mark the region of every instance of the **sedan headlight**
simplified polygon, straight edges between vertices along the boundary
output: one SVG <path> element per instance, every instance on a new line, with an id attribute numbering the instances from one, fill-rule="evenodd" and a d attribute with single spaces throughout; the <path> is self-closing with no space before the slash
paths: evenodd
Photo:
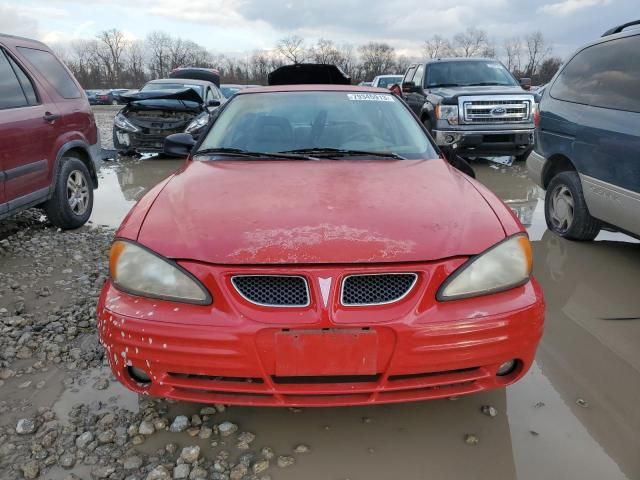
<path id="1" fill-rule="evenodd" d="M 437 299 L 442 301 L 484 295 L 506 290 L 526 283 L 530 277 L 532 266 L 532 252 L 530 243 L 526 234 L 518 234 L 508 238 L 468 261 L 455 271 L 444 283 L 437 294 Z"/>
<path id="2" fill-rule="evenodd" d="M 115 126 L 123 130 L 131 132 L 137 132 L 139 129 L 128 120 L 122 113 L 118 113 L 114 118 L 114 122 Z"/>
<path id="3" fill-rule="evenodd" d="M 436 118 L 438 119 L 447 120 L 449 124 L 456 125 L 459 123 L 458 106 L 456 105 L 436 105 Z"/>
<path id="4" fill-rule="evenodd" d="M 185 133 L 189 133 L 191 134 L 203 128 L 208 124 L 210 116 L 208 112 L 204 112 L 199 115 L 193 120 L 189 123 L 185 130 Z"/>
<path id="5" fill-rule="evenodd" d="M 140 246 L 128 241 L 116 240 L 112 246 L 110 256 L 110 272 L 113 283 L 118 288 L 129 293 L 146 297 L 157 298 L 195 304 L 211 304 L 211 298 L 206 289 L 189 273 L 176 264 Z"/>

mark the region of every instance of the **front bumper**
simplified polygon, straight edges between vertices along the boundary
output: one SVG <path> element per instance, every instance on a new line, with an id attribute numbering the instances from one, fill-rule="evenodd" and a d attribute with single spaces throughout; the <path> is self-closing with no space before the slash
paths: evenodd
<path id="1" fill-rule="evenodd" d="M 460 154 L 477 155 L 522 155 L 529 151 L 533 146 L 535 142 L 534 135 L 534 127 L 530 128 L 482 130 L 440 130 L 434 129 L 432 133 L 438 146 L 455 148 Z"/>
<path id="2" fill-rule="evenodd" d="M 291 312 L 290 308 L 268 313 L 266 308 L 236 307 L 220 289 L 211 290 L 221 314 L 210 314 L 214 306 L 195 306 L 142 298 L 123 293 L 107 282 L 102 292 L 98 306 L 98 330 L 114 374 L 125 386 L 138 393 L 196 402 L 264 406 L 335 406 L 413 401 L 462 395 L 505 386 L 520 379 L 531 366 L 543 328 L 544 306 L 540 289 L 534 279 L 522 287 L 486 297 L 433 304 L 419 299 L 434 294 L 429 287 L 421 288 L 406 299 L 412 305 L 380 307 L 374 312 L 365 307 L 352 307 L 348 313 L 326 312 L 318 315 Z M 287 377 L 278 376 L 276 337 L 282 332 L 336 331 L 342 329 L 362 330 L 375 333 L 377 370 L 372 375 L 334 375 L 324 367 L 332 363 L 321 350 L 311 355 L 318 360 L 318 370 L 313 376 Z M 495 376 L 499 365 L 511 359 L 519 360 L 518 368 L 506 377 Z M 143 370 L 152 380 L 147 384 L 137 383 L 129 373 L 130 366 Z M 299 323 L 281 321 L 290 314 L 301 319 Z"/>
<path id="3" fill-rule="evenodd" d="M 526 161 L 528 176 L 539 186 L 544 188 L 543 171 L 546 163 L 546 159 L 541 155 L 534 150 L 533 150 L 528 157 Z"/>

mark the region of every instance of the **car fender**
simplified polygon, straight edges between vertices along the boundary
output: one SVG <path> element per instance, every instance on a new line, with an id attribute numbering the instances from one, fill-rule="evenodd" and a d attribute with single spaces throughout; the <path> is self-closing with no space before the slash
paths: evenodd
<path id="1" fill-rule="evenodd" d="M 93 184 L 94 190 L 98 185 L 98 179 L 97 175 L 102 161 L 100 144 L 99 139 L 96 144 L 91 145 L 85 140 L 81 138 L 76 138 L 65 141 L 59 146 L 53 168 L 51 178 L 51 193 L 53 190 L 56 176 L 59 169 L 63 157 L 70 151 L 78 152 L 85 158 L 81 158 L 88 168 Z M 76 134 L 75 136 L 80 136 Z"/>

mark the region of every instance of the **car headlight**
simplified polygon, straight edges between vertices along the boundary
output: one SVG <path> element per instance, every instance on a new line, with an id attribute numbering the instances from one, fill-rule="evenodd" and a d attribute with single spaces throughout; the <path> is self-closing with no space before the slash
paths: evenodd
<path id="1" fill-rule="evenodd" d="M 456 125 L 459 123 L 458 106 L 456 105 L 436 105 L 436 118 L 439 119 L 447 120 L 449 124 Z"/>
<path id="2" fill-rule="evenodd" d="M 175 263 L 129 241 L 116 240 L 111 247 L 109 266 L 112 280 L 116 287 L 131 294 L 180 302 L 199 304 L 211 304 L 211 298 L 206 289 L 190 274 Z"/>
<path id="3" fill-rule="evenodd" d="M 526 234 L 517 234 L 506 239 L 490 248 L 481 254 L 469 260 L 449 276 L 440 289 L 437 295 L 437 299 L 442 301 L 484 295 L 506 290 L 526 283 L 530 277 L 532 266 L 532 252 L 531 245 Z"/>
<path id="4" fill-rule="evenodd" d="M 185 133 L 193 133 L 203 128 L 208 124 L 210 116 L 208 112 L 204 112 L 199 115 L 193 120 L 189 123 L 185 130 Z"/>
<path id="5" fill-rule="evenodd" d="M 131 132 L 137 132 L 139 129 L 128 120 L 122 113 L 118 113 L 114 118 L 114 122 L 115 126 L 123 130 Z"/>

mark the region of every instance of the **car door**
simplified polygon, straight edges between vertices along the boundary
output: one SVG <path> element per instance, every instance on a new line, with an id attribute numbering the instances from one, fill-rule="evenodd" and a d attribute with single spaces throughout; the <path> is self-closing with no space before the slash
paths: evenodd
<path id="1" fill-rule="evenodd" d="M 31 203 L 47 195 L 49 184 L 48 173 L 49 159 L 48 155 L 52 139 L 49 133 L 51 127 L 48 121 L 44 118 L 46 113 L 55 114 L 55 105 L 44 105 L 49 99 L 40 90 L 35 88 L 33 80 L 6 49 L 0 47 L 0 164 L 3 182 L 3 202 L 7 210 L 17 208 L 24 204 Z"/>

